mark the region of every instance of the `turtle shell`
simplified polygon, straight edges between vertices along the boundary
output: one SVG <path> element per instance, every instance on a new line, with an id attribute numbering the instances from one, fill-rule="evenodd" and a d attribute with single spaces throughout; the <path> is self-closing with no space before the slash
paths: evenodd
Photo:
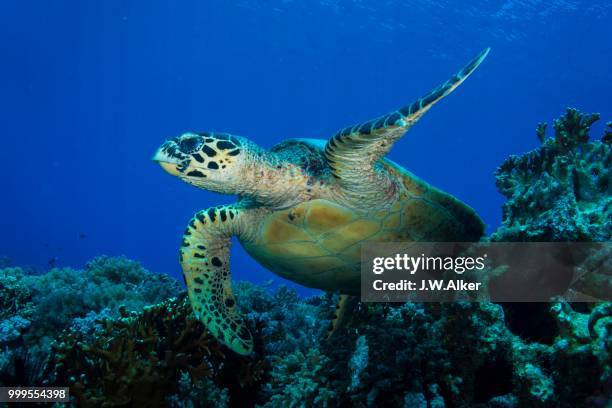
<path id="1" fill-rule="evenodd" d="M 453 197 L 429 185 L 386 158 L 380 162 L 402 182 L 398 200 L 386 208 L 357 211 L 326 199 L 318 199 L 307 201 L 286 209 L 271 212 L 263 216 L 251 240 L 241 242 L 247 252 L 263 266 L 285 278 L 305 286 L 348 294 L 358 294 L 360 289 L 360 271 L 361 245 L 373 242 L 459 242 L 476 241 L 483 235 L 484 224 L 472 209 Z M 308 163 L 317 158 L 316 151 L 303 152 Z M 300 160 L 300 154 L 292 154 Z M 317 171 L 326 172 L 317 166 Z"/>

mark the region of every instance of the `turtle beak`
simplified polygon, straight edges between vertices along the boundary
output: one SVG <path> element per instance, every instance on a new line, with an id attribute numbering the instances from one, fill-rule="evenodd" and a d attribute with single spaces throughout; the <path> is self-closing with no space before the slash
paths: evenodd
<path id="1" fill-rule="evenodd" d="M 157 150 L 152 159 L 153 161 L 158 162 L 163 169 L 170 174 L 174 176 L 178 176 L 180 174 L 177 168 L 181 161 L 171 153 L 177 150 L 176 142 L 171 141 L 167 141 Z"/>

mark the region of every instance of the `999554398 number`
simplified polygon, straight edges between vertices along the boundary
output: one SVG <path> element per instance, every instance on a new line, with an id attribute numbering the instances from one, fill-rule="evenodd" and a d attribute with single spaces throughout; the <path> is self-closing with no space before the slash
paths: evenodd
<path id="1" fill-rule="evenodd" d="M 13 402 L 69 402 L 69 391 L 68 387 L 0 387 L 0 402 L 10 403 Z"/>

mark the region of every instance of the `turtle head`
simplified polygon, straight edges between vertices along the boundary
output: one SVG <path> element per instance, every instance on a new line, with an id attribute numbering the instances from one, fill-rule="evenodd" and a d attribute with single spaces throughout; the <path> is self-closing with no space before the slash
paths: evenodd
<path id="1" fill-rule="evenodd" d="M 247 150 L 252 150 L 252 142 L 240 137 L 222 133 L 186 133 L 178 137 L 168 140 L 158 149 L 153 158 L 165 170 L 172 175 L 176 176 L 188 183 L 204 189 L 229 194 L 240 194 L 242 177 L 249 163 Z"/>

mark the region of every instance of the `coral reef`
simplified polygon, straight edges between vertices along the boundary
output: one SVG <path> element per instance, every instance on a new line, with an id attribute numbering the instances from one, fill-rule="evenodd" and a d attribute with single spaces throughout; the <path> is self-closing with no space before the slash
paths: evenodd
<path id="1" fill-rule="evenodd" d="M 543 145 L 523 156 L 510 156 L 496 171 L 497 188 L 508 200 L 503 207 L 503 224 L 490 238 L 494 241 L 610 241 L 612 233 L 612 141 L 610 124 L 601 141 L 589 141 L 590 126 L 600 118 L 598 114 L 582 114 L 574 109 L 568 109 L 564 115 L 554 122 L 554 138 L 545 138 L 545 125 L 539 124 L 536 133 Z"/>
<path id="2" fill-rule="evenodd" d="M 369 348 L 367 342 L 367 340 L 365 336 L 358 337 L 356 342 L 355 351 L 352 356 L 349 362 L 349 368 L 351 372 L 351 382 L 349 386 L 348 390 L 351 391 L 358 388 L 361 381 L 361 376 L 368 364 L 369 358 Z"/>
<path id="3" fill-rule="evenodd" d="M 237 300 L 239 307 L 243 310 L 251 326 L 260 328 L 265 339 L 265 351 L 271 355 L 283 355 L 297 350 L 305 353 L 322 337 L 326 336 L 328 325 L 326 319 L 330 317 L 332 313 L 329 309 L 335 305 L 334 299 L 329 296 L 301 300 L 295 291 L 284 286 L 280 286 L 274 293 L 270 294 L 266 287 L 253 285 L 247 282 L 241 282 L 236 285 Z M 327 307 L 319 307 L 323 304 Z"/>
<path id="4" fill-rule="evenodd" d="M 251 308 L 251 323 L 260 342 L 254 355 L 249 357 L 238 356 L 217 343 L 193 317 L 185 300 L 174 299 L 147 308 L 141 313 L 127 312 L 120 318 L 105 317 L 88 332 L 72 329 L 63 333 L 54 346 L 55 357 L 46 374 L 50 384 L 69 384 L 77 401 L 86 405 L 124 404 L 154 406 L 262 406 L 266 407 L 355 406 L 411 406 L 500 407 L 536 406 L 552 407 L 603 406 L 610 401 L 612 313 L 608 304 L 601 304 L 591 312 L 578 312 L 568 303 L 541 304 L 552 334 L 546 337 L 509 323 L 502 305 L 487 303 L 415 304 L 362 304 L 341 334 L 328 342 L 320 329 L 334 304 L 326 294 L 301 301 L 284 287 L 271 294 L 253 284 L 241 283 L 242 306 Z M 301 332 L 300 339 L 308 339 L 303 350 L 266 347 L 276 343 L 279 332 L 286 334 Z M 319 322 L 311 326 L 284 326 L 284 318 L 293 312 L 295 320 L 303 319 L 302 310 L 309 310 L 306 318 Z M 257 308 L 267 304 L 272 314 L 287 309 L 275 317 Z"/>
<path id="5" fill-rule="evenodd" d="M 210 379 L 206 378 L 194 382 L 189 374 L 185 372 L 180 376 L 177 394 L 171 396 L 166 399 L 166 406 L 173 408 L 213 407 L 216 408 L 225 408 L 229 406 L 229 396 L 226 389 L 220 390 Z"/>
<path id="6" fill-rule="evenodd" d="M 74 327 L 64 332 L 53 345 L 53 362 L 49 365 L 46 377 L 50 384 L 66 384 L 80 404 L 95 406 L 103 405 L 164 406 L 163 402 L 187 405 L 187 401 L 197 405 L 214 406 L 221 400 L 227 399 L 227 388 L 241 387 L 244 391 L 256 378 L 259 360 L 241 358 L 233 354 L 228 355 L 193 316 L 185 298 L 169 300 L 153 306 L 146 306 L 141 314 L 122 310 L 120 318 L 102 320 L 100 327 L 92 326 L 91 331 L 85 332 Z M 235 384 L 228 383 L 227 379 L 231 379 Z"/>
<path id="7" fill-rule="evenodd" d="M 31 288 L 32 300 L 37 309 L 34 315 L 33 328 L 36 332 L 30 333 L 31 336 L 42 337 L 49 333 L 54 333 L 68 326 L 74 318 L 84 316 L 91 311 L 96 312 L 109 307 L 117 316 L 120 306 L 130 310 L 141 310 L 145 306 L 177 295 L 182 289 L 178 282 L 163 274 L 156 274 L 146 271 L 139 263 L 122 257 L 112 258 L 101 256 L 88 263 L 83 271 L 78 271 L 68 268 L 52 269 L 47 274 L 24 276 L 24 284 Z"/>
<path id="8" fill-rule="evenodd" d="M 541 328 L 521 325 L 510 320 L 503 306 L 487 303 L 417 304 L 361 304 L 341 334 L 327 341 L 324 328 L 334 306 L 333 298 L 325 294 L 301 301 L 292 290 L 281 288 L 272 293 L 257 285 L 240 283 L 238 294 L 258 342 L 255 355 L 247 357 L 238 356 L 217 343 L 193 316 L 185 298 L 167 300 L 137 313 L 121 308 L 119 317 L 114 316 L 106 309 L 79 319 L 58 336 L 53 346 L 53 358 L 45 368 L 42 384 L 70 386 L 75 402 L 85 406 L 111 406 L 121 404 L 140 406 L 264 406 L 268 407 L 349 406 L 435 406 L 440 407 L 603 406 L 610 400 L 612 311 L 609 304 L 601 304 L 591 311 L 577 311 L 570 303 L 541 304 L 539 313 L 546 316 L 547 334 Z M 280 347 L 284 336 L 293 347 Z M 521 317 L 534 313 L 532 309 L 525 309 Z"/>
<path id="9" fill-rule="evenodd" d="M 406 304 L 401 306 L 371 305 L 364 307 L 349 326 L 345 335 L 329 344 L 321 341 L 306 355 L 292 352 L 276 363 L 268 388 L 272 391 L 269 406 L 311 406 L 315 400 L 317 405 L 342 406 L 476 406 L 604 406 L 601 401 L 610 401 L 610 348 L 599 343 L 608 340 L 609 321 L 597 323 L 605 327 L 593 339 L 588 336 L 588 315 L 573 311 L 568 303 L 556 303 L 547 307 L 557 334 L 550 345 L 522 338 L 511 331 L 505 323 L 504 311 L 501 305 L 457 303 L 453 304 Z M 567 331 L 567 314 L 571 315 L 573 329 Z M 364 353 L 364 344 L 376 352 Z M 356 370 L 358 366 L 367 366 L 367 370 Z M 559 314 L 558 309 L 564 309 L 566 316 Z"/>
<path id="10" fill-rule="evenodd" d="M 31 293 L 29 288 L 23 280 L 24 275 L 20 268 L 8 268 L 0 269 L 0 319 L 5 319 L 15 315 L 19 312 L 22 316 L 30 316 L 32 313 Z"/>
<path id="11" fill-rule="evenodd" d="M 123 257 L 112 258 L 101 256 L 89 262 L 83 271 L 67 268 L 53 269 L 43 274 L 27 274 L 23 268 L 6 268 L 0 270 L 0 361 L 4 361 L 6 368 L 0 371 L 0 384 L 8 385 L 40 383 L 42 371 L 50 352 L 50 345 L 62 330 L 69 328 L 72 324 L 83 325 L 86 320 L 101 313 L 110 316 L 120 316 L 120 310 L 141 310 L 145 306 L 178 295 L 182 290 L 180 284 L 166 275 L 148 272 L 138 263 Z"/>
<path id="12" fill-rule="evenodd" d="M 270 399 L 264 406 L 272 408 L 293 407 L 332 407 L 337 405 L 337 393 L 332 387 L 331 381 L 324 371 L 331 364 L 331 360 L 322 354 L 318 348 L 313 347 L 305 354 L 300 351 L 296 351 L 275 360 L 273 366 L 270 383 L 266 384 L 266 391 Z"/>
<path id="13" fill-rule="evenodd" d="M 69 384 L 77 402 L 88 405 L 123 404 L 154 406 L 166 404 L 172 406 L 221 406 L 238 401 L 258 402 L 270 406 L 285 406 L 290 401 L 296 402 L 303 397 L 303 387 L 318 378 L 317 371 L 327 359 L 312 347 L 323 339 L 328 322 L 320 316 L 331 314 L 332 302 L 330 295 L 301 300 L 294 291 L 282 286 L 272 293 L 266 287 L 243 282 L 235 285 L 239 307 L 243 308 L 257 340 L 255 355 L 248 357 L 239 356 L 220 345 L 193 316 L 186 299 L 172 299 L 146 308 L 140 314 L 123 310 L 120 317 L 92 313 L 88 318 L 76 319 L 68 330 L 59 336 L 53 346 L 53 359 L 47 367 L 45 375 L 48 384 Z M 321 402 L 333 396 L 332 390 L 322 391 L 317 383 L 309 385 L 313 393 L 309 400 Z M 279 378 L 265 387 L 265 380 L 269 377 Z"/>

